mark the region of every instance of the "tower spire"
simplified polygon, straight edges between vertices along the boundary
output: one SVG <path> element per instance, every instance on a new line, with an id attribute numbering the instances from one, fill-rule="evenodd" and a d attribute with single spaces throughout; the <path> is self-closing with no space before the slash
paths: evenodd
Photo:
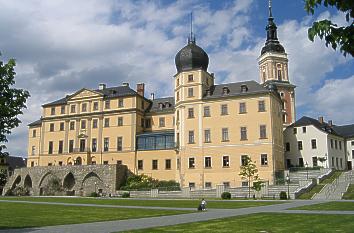
<path id="1" fill-rule="evenodd" d="M 269 8 L 268 6 L 269 10 L 269 18 L 273 18 L 272 13 L 272 0 L 269 0 Z"/>
<path id="2" fill-rule="evenodd" d="M 195 36 L 193 34 L 193 12 L 191 12 L 190 15 L 190 35 L 188 39 L 188 43 L 195 43 Z"/>

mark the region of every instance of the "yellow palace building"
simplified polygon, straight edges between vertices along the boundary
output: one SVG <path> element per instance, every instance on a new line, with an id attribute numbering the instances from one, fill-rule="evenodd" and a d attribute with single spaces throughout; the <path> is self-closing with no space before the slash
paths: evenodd
<path id="1" fill-rule="evenodd" d="M 43 105 L 43 112 L 40 120 L 29 124 L 28 159 L 27 167 L 44 166 L 67 166 L 101 164 L 124 164 L 134 174 L 145 174 L 161 180 L 176 180 L 183 187 L 188 186 L 198 188 L 212 188 L 221 183 L 232 188 L 248 184 L 239 177 L 240 167 L 248 155 L 256 162 L 260 178 L 271 183 L 281 176 L 284 166 L 283 127 L 295 121 L 294 86 L 290 84 L 288 76 L 287 56 L 276 35 L 276 26 L 270 13 L 267 29 L 267 40 L 259 58 L 260 83 L 252 81 L 222 84 L 215 84 L 214 74 L 208 72 L 209 58 L 205 51 L 196 44 L 195 38 L 191 35 L 186 46 L 177 53 L 175 60 L 177 72 L 171 82 L 174 87 L 174 96 L 163 98 L 146 98 L 144 94 L 145 85 L 141 82 L 134 91 L 128 83 L 115 87 L 108 87 L 101 83 L 97 90 L 82 89 L 61 99 Z"/>

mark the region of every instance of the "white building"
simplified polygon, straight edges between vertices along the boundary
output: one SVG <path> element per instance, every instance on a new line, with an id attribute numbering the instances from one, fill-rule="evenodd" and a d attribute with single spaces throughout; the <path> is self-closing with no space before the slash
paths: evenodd
<path id="1" fill-rule="evenodd" d="M 327 168 L 334 168 L 339 170 L 343 170 L 347 169 L 347 162 L 345 138 L 336 131 L 331 121 L 325 123 L 322 116 L 318 120 L 305 116 L 286 128 L 284 132 L 285 154 L 286 164 L 287 168 L 295 166 L 296 167 L 315 167 L 319 166 Z"/>
<path id="2" fill-rule="evenodd" d="M 346 148 L 347 162 L 347 166 L 348 170 L 352 170 L 353 169 L 354 159 L 354 124 L 350 124 L 352 125 L 334 126 L 334 130 L 338 133 L 345 138 L 346 144 Z"/>

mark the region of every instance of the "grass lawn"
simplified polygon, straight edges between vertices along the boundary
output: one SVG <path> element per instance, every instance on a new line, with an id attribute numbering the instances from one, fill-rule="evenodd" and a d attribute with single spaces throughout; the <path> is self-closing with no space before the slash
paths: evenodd
<path id="1" fill-rule="evenodd" d="M 302 233 L 307 232 L 311 233 L 318 232 L 324 233 L 328 232 L 353 232 L 354 226 L 354 215 L 326 215 L 292 214 L 267 213 L 263 214 L 255 214 L 243 216 L 228 218 L 206 221 L 208 222 L 201 222 L 154 228 L 132 231 L 129 232 L 152 232 L 156 233 L 161 232 L 199 232 L 201 233 L 206 232 L 219 232 L 256 233 L 262 232 L 273 233 L 293 232 Z"/>
<path id="2" fill-rule="evenodd" d="M 298 207 L 292 209 L 303 210 L 330 210 L 349 211 L 354 211 L 354 202 L 337 202 L 333 201 L 335 202 L 330 202 L 312 205 Z"/>
<path id="3" fill-rule="evenodd" d="M 354 184 L 350 184 L 347 191 L 343 196 L 342 199 L 354 200 Z"/>
<path id="4" fill-rule="evenodd" d="M 37 204 L 19 203 L 6 203 L 2 202 L 0 205 L 0 229 L 15 228 L 34 227 L 55 225 L 68 224 L 93 222 L 137 218 L 160 216 L 186 213 L 190 213 L 190 211 L 159 210 L 143 209 L 129 209 L 93 207 L 86 207 L 70 206 Z"/>
<path id="5" fill-rule="evenodd" d="M 110 205 L 140 206 L 168 207 L 187 208 L 196 208 L 201 201 L 196 199 L 194 200 L 150 200 L 128 199 L 117 199 L 109 198 L 105 199 L 101 198 L 82 198 L 48 197 L 2 197 L 0 200 L 14 200 L 27 201 L 50 202 L 75 203 Z M 207 208 L 216 208 L 231 209 L 252 207 L 285 203 L 284 201 L 223 201 L 207 200 Z"/>
<path id="6" fill-rule="evenodd" d="M 322 184 L 329 184 L 331 183 L 336 179 L 342 174 L 342 171 L 334 171 L 331 176 L 325 179 L 321 182 L 319 183 Z"/>
<path id="7" fill-rule="evenodd" d="M 320 191 L 324 186 L 323 184 L 320 184 L 316 185 L 309 191 L 300 195 L 298 198 L 299 199 L 311 199 L 316 193 L 320 192 Z"/>

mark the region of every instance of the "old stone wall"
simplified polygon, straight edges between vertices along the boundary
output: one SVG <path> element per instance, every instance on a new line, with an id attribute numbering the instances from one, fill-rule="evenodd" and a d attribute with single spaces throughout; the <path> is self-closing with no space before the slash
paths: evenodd
<path id="1" fill-rule="evenodd" d="M 93 192 L 102 193 L 108 195 L 115 192 L 125 180 L 125 177 L 128 171 L 126 166 L 122 165 L 84 165 L 80 166 L 54 166 L 32 167 L 16 169 L 4 187 L 3 195 L 10 189 L 20 186 L 28 189 L 32 195 L 45 195 L 44 190 L 49 181 L 53 178 L 57 178 L 63 188 L 63 194 L 77 195 L 86 196 Z"/>

